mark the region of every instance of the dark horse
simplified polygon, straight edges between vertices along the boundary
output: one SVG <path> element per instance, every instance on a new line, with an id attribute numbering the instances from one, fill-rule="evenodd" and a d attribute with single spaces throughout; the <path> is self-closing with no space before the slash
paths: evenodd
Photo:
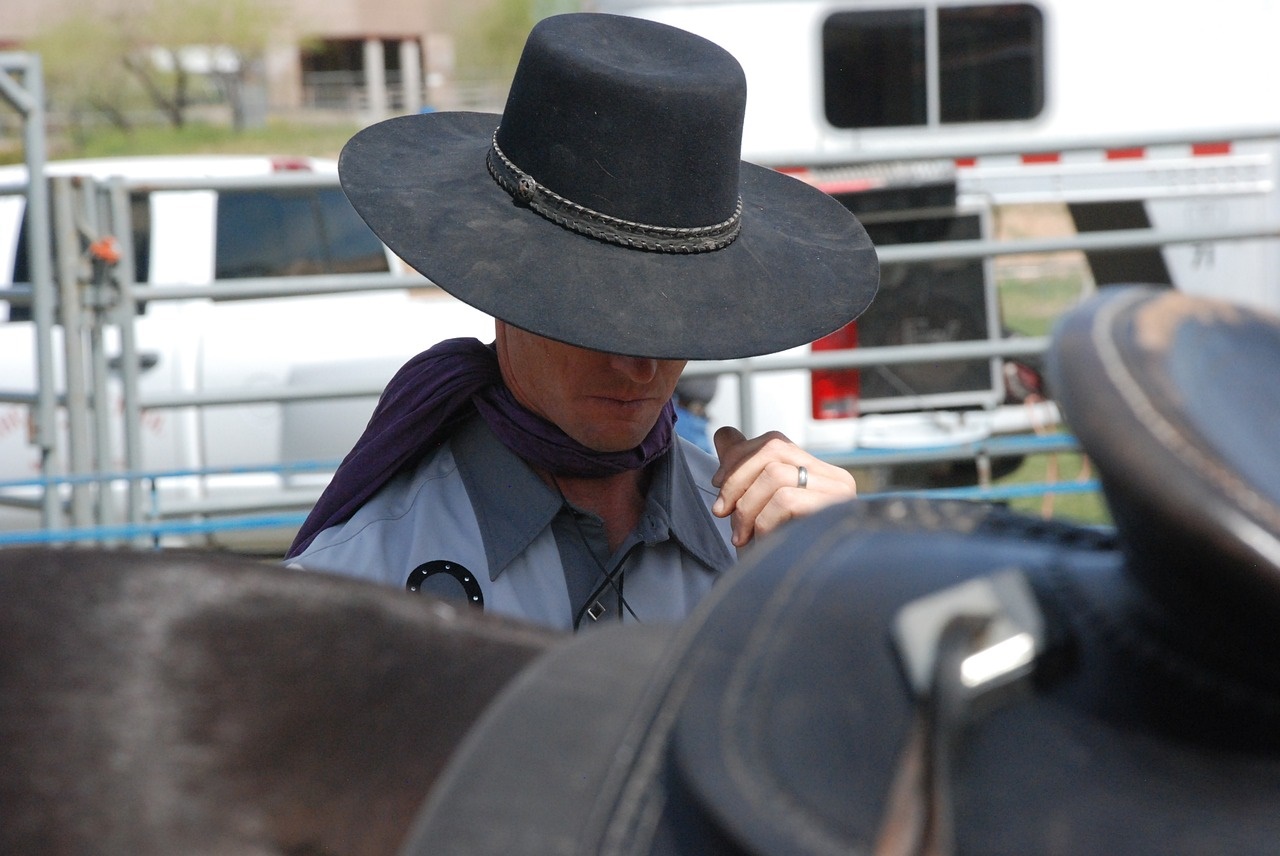
<path id="1" fill-rule="evenodd" d="M 0 551 L 0 854 L 394 854 L 428 789 L 457 742 L 498 690 L 555 639 L 552 635 L 444 603 L 334 577 L 293 571 L 206 553 L 51 550 Z"/>
<path id="2" fill-rule="evenodd" d="M 857 501 L 796 522 L 753 549 L 680 627 L 626 626 L 565 638 L 362 584 L 199 556 L 59 551 L 0 553 L 0 851 L 19 853 L 174 853 L 633 854 L 1253 854 L 1274 851 L 1280 833 L 1280 422 L 1280 320 L 1161 289 L 1118 288 L 1088 302 L 1059 324 L 1048 364 L 1051 390 L 1101 475 L 1115 526 L 1103 529 L 1030 519 L 987 504 L 900 498 Z"/>

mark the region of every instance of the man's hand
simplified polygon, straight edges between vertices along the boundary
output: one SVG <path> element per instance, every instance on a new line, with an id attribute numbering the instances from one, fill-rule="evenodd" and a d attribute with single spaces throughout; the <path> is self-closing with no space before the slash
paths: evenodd
<path id="1" fill-rule="evenodd" d="M 746 545 L 754 536 L 767 534 L 788 520 L 807 515 L 833 504 L 856 497 L 856 486 L 853 477 L 844 469 L 822 461 L 801 449 L 779 432 L 770 432 L 750 440 L 734 427 L 724 426 L 714 434 L 714 443 L 721 463 L 711 482 L 721 491 L 711 510 L 718 517 L 732 516 L 732 542 L 737 548 Z M 800 467 L 806 468 L 806 486 L 800 486 Z"/>

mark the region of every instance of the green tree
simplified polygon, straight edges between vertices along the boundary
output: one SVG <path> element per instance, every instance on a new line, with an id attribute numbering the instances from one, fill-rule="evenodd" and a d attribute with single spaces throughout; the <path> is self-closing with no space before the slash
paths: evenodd
<path id="1" fill-rule="evenodd" d="M 584 0 L 490 0 L 490 2 L 470 7 L 454 23 L 457 46 L 457 69 L 460 77 L 509 81 L 513 75 L 529 31 L 537 21 L 554 14 L 583 10 Z"/>
<path id="2" fill-rule="evenodd" d="M 535 22 L 534 11 L 534 0 L 491 0 L 491 2 L 471 7 L 465 17 L 458 21 L 455 26 L 457 72 L 459 77 L 480 80 L 488 79 L 509 81 L 514 72 L 525 38 Z"/>
<path id="3" fill-rule="evenodd" d="M 266 0 L 154 0 L 148 5 L 140 5 L 129 13 L 130 45 L 123 62 L 175 128 L 183 126 L 192 98 L 192 56 L 202 50 L 204 70 L 221 90 L 232 109 L 233 123 L 237 130 L 245 126 L 247 93 L 258 80 L 262 58 L 272 34 L 285 18 L 281 6 Z M 153 61 L 157 55 L 167 60 L 161 65 Z"/>
<path id="4" fill-rule="evenodd" d="M 213 85 L 231 107 L 234 127 L 245 128 L 247 98 L 260 84 L 261 63 L 271 36 L 285 18 L 276 0 L 153 0 L 138 3 L 116 16 L 104 17 L 83 4 L 77 13 L 49 27 L 29 43 L 32 50 L 41 53 L 52 100 L 77 118 L 95 112 L 123 130 L 129 130 L 129 111 L 147 102 L 159 109 L 173 127 L 182 128 L 201 84 Z"/>
<path id="5" fill-rule="evenodd" d="M 87 6 L 83 6 L 72 14 L 38 34 L 25 47 L 41 56 L 46 88 L 51 104 L 67 116 L 71 133 L 78 143 L 82 142 L 88 127 L 95 119 L 104 120 L 123 131 L 131 130 L 130 112 L 145 103 L 145 98 L 129 76 L 122 60 L 129 49 L 118 22 L 90 12 Z"/>

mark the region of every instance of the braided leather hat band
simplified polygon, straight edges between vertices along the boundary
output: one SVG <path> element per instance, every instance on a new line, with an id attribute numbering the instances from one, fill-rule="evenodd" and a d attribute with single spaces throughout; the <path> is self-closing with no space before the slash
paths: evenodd
<path id="1" fill-rule="evenodd" d="M 740 196 L 733 214 L 721 223 L 702 227 L 674 227 L 645 224 L 614 217 L 569 200 L 542 185 L 512 162 L 499 147 L 496 129 L 486 156 L 488 170 L 498 184 L 518 202 L 558 225 L 584 235 L 631 248 L 663 253 L 698 253 L 719 250 L 729 245 L 737 238 L 741 227 L 742 201 Z"/>

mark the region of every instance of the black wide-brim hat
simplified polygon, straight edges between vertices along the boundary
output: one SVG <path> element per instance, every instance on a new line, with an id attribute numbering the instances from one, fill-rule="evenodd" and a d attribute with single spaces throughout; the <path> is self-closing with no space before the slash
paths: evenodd
<path id="1" fill-rule="evenodd" d="M 1280 457 L 1274 439 L 1280 416 L 1280 317 L 1161 288 L 1111 288 L 1071 312 L 1055 330 L 1048 362 L 1051 389 L 1102 476 L 1116 529 L 1022 516 L 986 503 L 894 497 L 847 502 L 794 522 L 755 546 L 674 631 L 651 625 L 593 630 L 541 657 L 511 683 L 461 745 L 425 805 L 405 854 L 681 854 L 1051 854 L 1254 854 L 1275 852 L 1280 830 Z"/>
<path id="2" fill-rule="evenodd" d="M 866 232 L 849 211 L 826 194 L 779 172 L 740 161 L 746 78 L 733 56 L 701 37 L 652 21 L 598 13 L 576 13 L 545 18 L 529 35 L 503 114 L 444 112 L 396 117 L 361 130 L 345 146 L 338 163 L 342 187 L 361 216 L 394 253 L 446 291 L 486 313 L 530 332 L 577 346 L 633 356 L 679 359 L 727 359 L 774 352 L 813 341 L 851 321 L 868 306 L 878 287 L 878 261 Z"/>

